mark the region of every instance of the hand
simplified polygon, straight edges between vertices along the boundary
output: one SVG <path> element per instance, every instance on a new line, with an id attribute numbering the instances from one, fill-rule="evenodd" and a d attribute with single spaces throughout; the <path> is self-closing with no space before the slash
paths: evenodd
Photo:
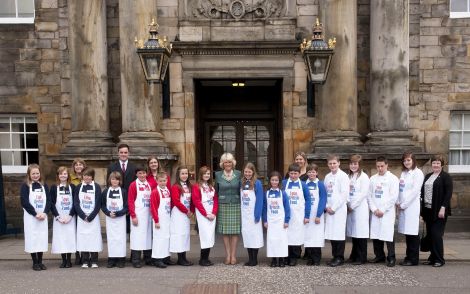
<path id="1" fill-rule="evenodd" d="M 288 223 L 284 223 L 284 228 L 288 228 L 289 224 L 288 226 Z"/>
<path id="2" fill-rule="evenodd" d="M 445 207 L 441 207 L 441 209 L 440 209 L 438 214 L 438 218 L 442 218 L 441 219 L 445 218 Z"/>
<path id="3" fill-rule="evenodd" d="M 116 217 L 116 213 L 114 212 L 110 212 L 110 216 L 111 218 L 115 218 Z"/>
<path id="4" fill-rule="evenodd" d="M 132 219 L 132 223 L 134 226 L 138 226 L 138 221 L 137 216 L 134 218 L 130 218 Z"/>
<path id="5" fill-rule="evenodd" d="M 89 223 L 90 222 L 88 218 L 88 216 L 86 216 L 84 220 L 84 221 Z"/>
<path id="6" fill-rule="evenodd" d="M 380 218 L 382 218 L 384 214 L 383 212 L 378 209 L 374 212 L 374 215 Z"/>
<path id="7" fill-rule="evenodd" d="M 304 218 L 303 222 L 304 224 L 308 224 L 310 220 L 308 218 Z"/>
<path id="8" fill-rule="evenodd" d="M 331 215 L 335 214 L 335 211 L 333 210 L 329 207 L 327 208 L 326 209 L 327 213 Z"/>
<path id="9" fill-rule="evenodd" d="M 73 217 L 69 215 L 67 216 L 66 216 L 64 220 L 64 224 L 66 224 L 70 222 L 72 218 Z"/>
<path id="10" fill-rule="evenodd" d="M 206 218 L 211 221 L 213 221 L 215 219 L 215 215 L 213 214 L 207 214 Z"/>
<path id="11" fill-rule="evenodd" d="M 160 229 L 160 224 L 159 223 L 155 223 L 155 227 L 156 229 Z"/>
<path id="12" fill-rule="evenodd" d="M 319 217 L 316 217 L 315 220 L 315 224 L 320 224 L 321 220 Z"/>
<path id="13" fill-rule="evenodd" d="M 191 211 L 188 211 L 187 216 L 189 218 L 191 218 L 193 214 Z"/>
<path id="14" fill-rule="evenodd" d="M 43 220 L 42 217 L 42 213 L 37 213 L 35 217 L 37 220 Z"/>
<path id="15" fill-rule="evenodd" d="M 268 226 L 268 223 L 266 222 L 265 221 L 264 226 L 267 230 Z"/>
<path id="16" fill-rule="evenodd" d="M 348 206 L 347 209 L 348 214 L 349 213 L 353 211 L 353 209 Z"/>

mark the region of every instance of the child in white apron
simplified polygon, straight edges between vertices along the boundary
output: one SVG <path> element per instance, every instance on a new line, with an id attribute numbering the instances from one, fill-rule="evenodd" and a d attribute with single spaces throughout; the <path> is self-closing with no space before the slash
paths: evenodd
<path id="1" fill-rule="evenodd" d="M 122 269 L 125 265 L 125 259 L 127 251 L 126 246 L 127 241 L 126 234 L 126 216 L 128 209 L 127 191 L 123 188 L 120 187 L 122 183 L 122 177 L 120 172 L 114 171 L 109 175 L 108 182 L 108 187 L 103 191 L 102 196 L 101 208 L 106 217 L 106 231 L 108 251 L 108 262 L 107 267 L 112 268 L 116 266 Z"/>
<path id="2" fill-rule="evenodd" d="M 267 246 L 267 257 L 272 257 L 271 267 L 285 267 L 284 258 L 288 256 L 288 236 L 287 229 L 289 225 L 290 215 L 289 197 L 287 195 L 280 185 L 281 175 L 278 171 L 274 171 L 270 174 L 269 181 L 269 188 L 266 192 L 263 204 L 263 219 L 264 227 L 267 228 L 267 236 L 266 240 Z"/>
<path id="3" fill-rule="evenodd" d="M 82 268 L 98 268 L 98 252 L 102 252 L 102 244 L 101 227 L 99 213 L 101 206 L 101 188 L 94 180 L 95 173 L 94 169 L 86 168 L 83 172 L 83 182 L 75 189 L 74 200 L 74 207 L 78 216 L 77 225 L 77 250 L 82 253 L 82 259 L 83 263 Z"/>
<path id="4" fill-rule="evenodd" d="M 141 251 L 143 251 L 144 260 L 146 265 L 152 265 L 151 255 L 152 243 L 152 221 L 150 209 L 151 185 L 146 181 L 147 174 L 146 170 L 141 166 L 137 166 L 135 169 L 137 179 L 130 184 L 128 194 L 128 208 L 132 224 L 131 227 L 130 238 L 131 260 L 133 267 L 138 268 L 142 268 L 141 259 Z"/>
<path id="5" fill-rule="evenodd" d="M 259 248 L 264 247 L 263 232 L 261 219 L 264 199 L 264 193 L 261 181 L 257 179 L 257 175 L 255 167 L 250 161 L 245 166 L 243 172 L 244 176 L 241 181 L 241 193 L 240 197 L 241 201 L 241 230 L 243 239 L 244 247 L 247 248 L 249 259 L 245 264 L 245 266 L 255 266 L 258 264 L 257 257 Z"/>
<path id="6" fill-rule="evenodd" d="M 171 189 L 172 206 L 170 230 L 170 252 L 178 253 L 178 258 L 177 265 L 190 266 L 194 264 L 186 259 L 186 252 L 190 250 L 190 220 L 194 212 L 194 207 L 191 201 L 191 185 L 189 181 L 189 172 L 188 168 L 180 166 L 177 170 L 176 174 L 177 178 L 175 183 Z"/>
<path id="7" fill-rule="evenodd" d="M 215 240 L 216 217 L 218 209 L 218 198 L 213 183 L 211 170 L 206 166 L 204 166 L 199 169 L 198 180 L 197 184 L 192 186 L 192 201 L 195 208 L 201 249 L 199 265 L 204 266 L 210 266 L 214 264 L 209 259 L 210 249 L 214 246 Z"/>
<path id="8" fill-rule="evenodd" d="M 320 264 L 321 256 L 321 248 L 324 247 L 324 212 L 326 204 L 326 200 L 327 196 L 325 187 L 322 181 L 317 178 L 318 172 L 318 166 L 315 164 L 309 164 L 307 167 L 307 173 L 308 177 L 306 184 L 309 190 L 311 201 L 311 215 L 309 223 L 306 224 L 304 245 L 305 249 L 305 253 L 308 257 L 307 265 L 314 265 L 318 266 Z"/>
<path id="9" fill-rule="evenodd" d="M 301 255 L 301 246 L 304 244 L 306 224 L 309 224 L 311 205 L 310 192 L 304 182 L 299 179 L 301 167 L 295 163 L 290 165 L 288 169 L 289 179 L 283 180 L 282 185 L 283 189 L 289 197 L 289 202 L 291 211 L 290 216 L 291 217 L 288 230 L 289 244 L 289 251 L 288 258 L 284 261 L 290 266 L 294 266 L 297 264 L 297 260 Z"/>
<path id="10" fill-rule="evenodd" d="M 150 202 L 151 208 L 150 208 L 153 221 L 153 233 L 152 254 L 152 258 L 155 259 L 154 265 L 158 268 L 165 268 L 170 265 L 175 263 L 167 263 L 170 256 L 170 230 L 171 208 L 171 198 L 170 191 L 168 188 L 167 181 L 168 177 L 165 172 L 157 172 L 156 179 L 157 186 L 152 191 Z"/>
<path id="11" fill-rule="evenodd" d="M 45 265 L 42 262 L 43 252 L 48 251 L 48 228 L 47 213 L 49 212 L 51 204 L 48 187 L 41 184 L 41 175 L 39 165 L 35 164 L 28 165 L 26 181 L 22 184 L 20 194 L 21 202 L 24 212 L 24 229 L 25 251 L 31 254 L 33 265 L 33 270 L 38 271 L 47 269 Z"/>
<path id="12" fill-rule="evenodd" d="M 61 254 L 62 262 L 59 268 L 68 268 L 72 267 L 71 258 L 71 254 L 76 251 L 76 228 L 75 211 L 73 207 L 73 193 L 75 189 L 74 185 L 70 184 L 70 176 L 66 167 L 60 166 L 57 171 L 57 185 L 52 185 L 50 192 L 52 203 L 51 210 L 54 217 L 53 226 L 53 236 L 51 253 Z"/>

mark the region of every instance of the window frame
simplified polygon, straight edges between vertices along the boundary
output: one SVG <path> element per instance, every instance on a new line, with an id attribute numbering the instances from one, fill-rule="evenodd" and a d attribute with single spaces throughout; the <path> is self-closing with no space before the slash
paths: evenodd
<path id="1" fill-rule="evenodd" d="M 37 115 L 33 114 L 0 114 L 0 118 L 9 118 L 9 128 L 8 132 L 0 132 L 0 134 L 9 134 L 10 139 L 9 146 L 10 148 L 0 148 L 0 152 L 9 152 L 9 153 L 17 151 L 20 152 L 26 152 L 25 165 L 15 165 L 13 159 L 13 165 L 7 165 L 2 163 L 2 173 L 7 174 L 26 173 L 28 165 L 30 164 L 27 152 L 34 151 L 38 152 L 38 160 L 39 158 L 39 143 L 38 128 L 35 132 L 27 131 L 26 128 L 26 119 L 33 119 L 38 127 Z M 38 148 L 27 148 L 26 144 L 24 148 L 12 148 L 12 134 L 24 135 L 24 139 L 26 143 L 26 135 L 30 135 L 32 134 L 37 136 L 38 144 Z M 23 131 L 12 131 L 12 119 L 17 119 L 22 118 L 23 127 Z"/>
<path id="2" fill-rule="evenodd" d="M 465 115 L 470 116 L 470 111 L 452 111 L 450 117 L 451 122 L 452 120 L 452 115 L 461 115 L 461 125 L 459 129 L 453 129 L 452 126 L 449 129 L 449 163 L 448 167 L 450 173 L 470 173 L 470 165 L 458 164 L 450 165 L 450 155 L 451 151 L 470 151 L 470 147 L 464 147 L 463 140 L 463 136 L 465 132 L 470 132 L 470 130 L 465 130 L 464 127 L 465 119 Z M 461 133 L 461 141 L 459 147 L 451 147 L 450 140 L 450 133 Z M 460 162 L 462 162 L 462 155 L 460 155 Z"/>
<path id="3" fill-rule="evenodd" d="M 35 20 L 35 1 L 33 0 L 22 0 L 24 1 L 28 1 L 32 2 L 33 6 L 33 17 L 19 17 L 18 6 L 18 1 L 22 1 L 20 0 L 15 0 L 15 5 L 16 17 L 0 17 L 0 24 L 33 24 Z"/>

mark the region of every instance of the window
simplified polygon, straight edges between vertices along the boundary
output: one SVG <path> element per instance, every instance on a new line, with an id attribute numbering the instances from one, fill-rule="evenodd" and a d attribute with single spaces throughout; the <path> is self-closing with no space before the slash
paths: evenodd
<path id="1" fill-rule="evenodd" d="M 469 18 L 470 16 L 470 0 L 450 0 L 450 17 L 453 18 Z"/>
<path id="2" fill-rule="evenodd" d="M 38 139 L 37 120 L 35 116 L 29 115 L 0 115 L 0 147 L 2 170 L 5 173 L 25 173 L 29 164 L 39 162 Z"/>
<path id="3" fill-rule="evenodd" d="M 34 23 L 35 13 L 34 0 L 0 0 L 0 23 Z"/>
<path id="4" fill-rule="evenodd" d="M 451 128 L 449 132 L 449 172 L 466 172 L 470 173 L 470 112 L 451 112 Z"/>

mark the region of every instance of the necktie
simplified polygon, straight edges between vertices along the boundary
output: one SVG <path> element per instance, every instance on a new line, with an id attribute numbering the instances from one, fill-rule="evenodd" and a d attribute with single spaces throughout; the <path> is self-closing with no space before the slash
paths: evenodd
<path id="1" fill-rule="evenodd" d="M 286 188 L 291 189 L 295 187 L 300 188 L 299 182 L 289 182 L 288 187 Z"/>
<path id="2" fill-rule="evenodd" d="M 125 163 L 123 161 L 122 166 L 122 170 L 124 174 L 126 170 L 126 168 Z"/>

